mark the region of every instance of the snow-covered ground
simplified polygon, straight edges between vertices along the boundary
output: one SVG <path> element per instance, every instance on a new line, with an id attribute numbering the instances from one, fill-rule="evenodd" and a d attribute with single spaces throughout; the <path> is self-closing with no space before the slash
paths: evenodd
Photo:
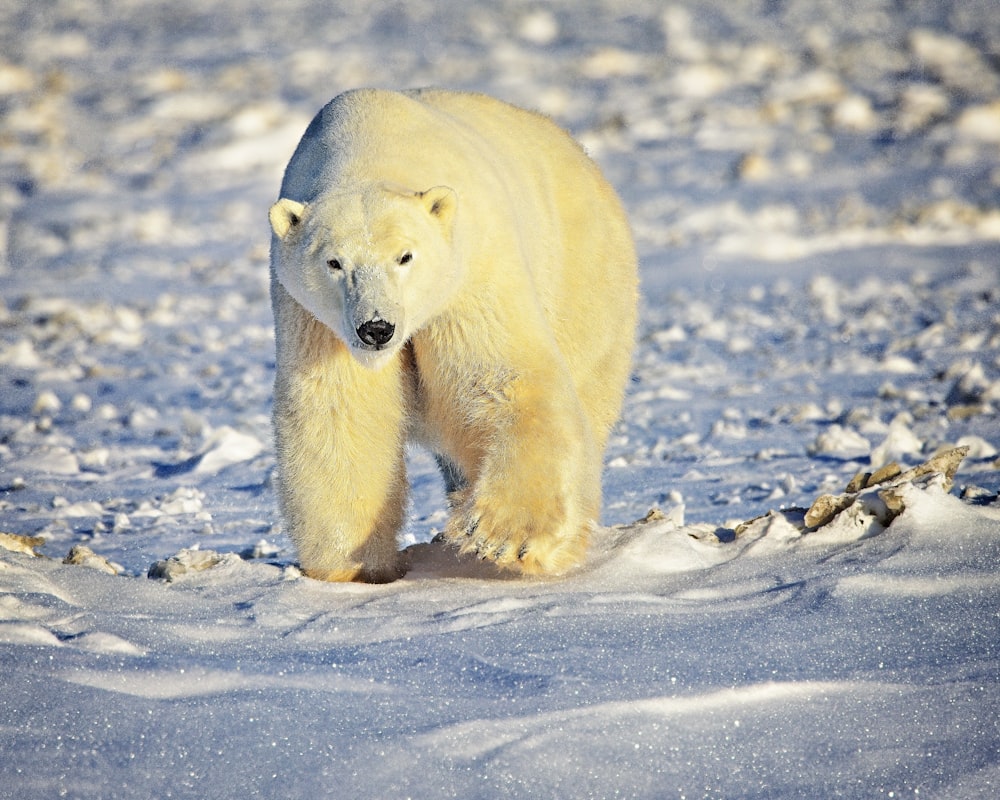
<path id="1" fill-rule="evenodd" d="M 992 0 L 840 3 L 812 0 L 384 2 L 65 2 L 0 7 L 0 798 L 476 798 L 997 797 L 1000 790 L 1000 18 Z M 432 85 L 485 91 L 550 114 L 580 137 L 626 200 L 641 253 L 644 300 L 633 384 L 606 459 L 604 529 L 584 570 L 561 580 L 512 580 L 430 543 L 446 519 L 442 488 L 427 455 L 411 454 L 410 574 L 391 586 L 327 585 L 301 578 L 275 515 L 269 421 L 274 346 L 267 290 L 267 210 L 296 140 L 317 108 L 346 87 Z M 906 472 L 959 445 L 954 487 L 941 461 Z M 856 481 L 851 479 L 895 460 L 905 472 Z"/>

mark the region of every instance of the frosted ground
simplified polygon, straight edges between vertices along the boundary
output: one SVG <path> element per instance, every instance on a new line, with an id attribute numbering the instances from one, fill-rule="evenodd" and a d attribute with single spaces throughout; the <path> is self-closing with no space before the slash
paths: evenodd
<path id="1" fill-rule="evenodd" d="M 1000 789 L 1000 17 L 992 2 L 603 2 L 209 3 L 5 3 L 0 11 L 0 533 L 0 798 L 267 797 L 994 798 Z M 507 580 L 429 543 L 446 518 L 440 484 L 425 453 L 411 454 L 410 575 L 392 586 L 329 586 L 301 578 L 276 517 L 268 421 L 273 359 L 266 262 L 267 212 L 294 144 L 317 107 L 346 87 L 430 85 L 482 90 L 549 113 L 582 139 L 626 200 L 641 254 L 644 300 L 633 382 L 606 460 L 604 530 L 585 569 L 561 581 Z M 906 473 L 847 483 L 893 460 Z M 952 482 L 935 454 L 961 445 Z"/>

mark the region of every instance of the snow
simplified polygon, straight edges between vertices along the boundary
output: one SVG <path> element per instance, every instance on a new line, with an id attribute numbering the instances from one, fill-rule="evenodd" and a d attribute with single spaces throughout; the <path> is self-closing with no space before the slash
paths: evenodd
<path id="1" fill-rule="evenodd" d="M 0 504 L 0 798 L 250 797 L 994 798 L 1000 790 L 1000 209 L 1000 19 L 989 0 L 851 4 L 726 0 L 549 2 L 216 2 L 121 0 L 110 15 L 99 3 L 7 4 L 0 11 Z M 642 314 L 632 382 L 606 457 L 604 519 L 585 567 L 564 579 L 519 580 L 432 541 L 446 521 L 444 490 L 427 453 L 410 452 L 409 574 L 390 586 L 328 585 L 303 578 L 277 518 L 269 421 L 274 342 L 268 296 L 266 214 L 297 138 L 320 105 L 348 87 L 436 85 L 485 91 L 553 115 L 579 137 L 624 196 L 642 260 Z M 939 454 L 966 447 L 951 479 Z"/>

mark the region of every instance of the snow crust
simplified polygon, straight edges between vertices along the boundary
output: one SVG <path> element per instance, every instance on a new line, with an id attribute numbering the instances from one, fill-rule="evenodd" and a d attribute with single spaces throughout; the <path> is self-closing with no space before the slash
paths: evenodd
<path id="1" fill-rule="evenodd" d="M 843 4 L 730 0 L 549 2 L 216 2 L 121 0 L 110 13 L 98 3 L 7 4 L 0 8 L 0 666 L 0 798 L 268 797 L 579 798 L 993 798 L 1000 793 L 1000 157 L 1000 17 L 988 0 Z M 604 518 L 585 568 L 560 580 L 517 580 L 432 541 L 447 518 L 442 485 L 426 453 L 410 453 L 409 574 L 391 586 L 329 585 L 302 578 L 276 516 L 269 421 L 274 342 L 268 295 L 266 214 L 289 156 L 311 115 L 338 91 L 357 86 L 442 85 L 488 92 L 552 115 L 577 135 L 623 195 L 642 254 L 643 306 L 632 384 L 606 457 Z M 934 458 L 963 447 L 952 472 Z"/>

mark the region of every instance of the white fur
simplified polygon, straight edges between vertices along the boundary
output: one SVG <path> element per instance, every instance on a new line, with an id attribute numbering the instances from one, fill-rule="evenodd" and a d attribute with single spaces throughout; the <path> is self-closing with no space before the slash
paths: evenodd
<path id="1" fill-rule="evenodd" d="M 445 537 L 505 567 L 554 575 L 582 559 L 589 531 L 599 516 L 601 458 L 608 431 L 617 417 L 630 363 L 636 312 L 636 258 L 621 203 L 594 165 L 565 133 L 544 118 L 484 96 L 438 91 L 403 93 L 363 90 L 338 96 L 314 118 L 287 168 L 280 199 L 272 208 L 272 295 L 278 337 L 274 419 L 280 476 L 279 496 L 286 525 L 308 575 L 331 580 L 392 580 L 404 571 L 395 543 L 405 508 L 404 442 L 410 437 L 427 445 L 464 479 L 452 494 L 453 512 Z"/>

